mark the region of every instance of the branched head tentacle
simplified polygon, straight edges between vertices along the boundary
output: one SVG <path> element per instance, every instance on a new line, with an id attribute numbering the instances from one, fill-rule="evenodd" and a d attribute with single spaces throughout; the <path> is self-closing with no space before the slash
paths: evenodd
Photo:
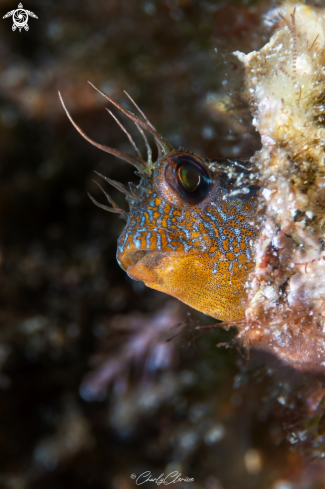
<path id="1" fill-rule="evenodd" d="M 161 150 L 163 154 L 167 154 L 174 149 L 170 142 L 166 139 L 161 136 L 151 124 L 134 115 L 133 113 L 126 109 L 125 109 L 113 100 L 107 95 L 96 87 L 90 82 L 88 82 L 91 86 L 110 102 L 135 123 L 136 123 L 144 129 L 154 136 L 155 141 L 157 145 Z"/>
<path id="2" fill-rule="evenodd" d="M 142 116 L 146 122 L 152 129 L 156 131 L 156 129 L 148 119 L 144 113 L 139 107 L 130 95 L 124 89 L 124 92 L 132 103 L 136 108 Z"/>
<path id="3" fill-rule="evenodd" d="M 118 182 L 107 177 L 96 171 L 94 172 L 122 193 L 134 200 L 139 200 L 139 198 L 131 193 L 122 183 Z"/>
<path id="4" fill-rule="evenodd" d="M 147 124 L 155 131 L 156 131 L 156 129 L 146 116 L 145 114 L 140 108 L 129 94 L 124 89 L 124 92 L 131 102 L 142 116 Z M 147 149 L 148 161 L 148 163 L 151 167 L 152 163 L 152 152 L 145 134 L 144 132 L 136 122 L 135 124 L 142 135 Z M 164 154 L 163 152 L 160 144 L 157 144 L 158 154 L 158 158 L 160 158 Z M 155 138 L 156 144 L 157 142 Z"/>
<path id="5" fill-rule="evenodd" d="M 99 207 L 107 211 L 120 214 L 120 216 L 126 220 L 127 220 L 128 216 L 128 213 L 122 209 L 118 207 L 118 206 L 113 199 L 109 196 L 98 182 L 94 180 L 94 182 L 102 191 L 109 202 L 113 207 L 108 207 L 102 204 L 101 204 L 97 201 L 88 193 L 89 196 L 94 203 Z"/>
<path id="6" fill-rule="evenodd" d="M 143 161 L 144 166 L 146 164 L 138 148 L 131 135 L 125 128 L 122 124 L 112 112 L 108 109 L 106 109 L 119 126 L 122 130 L 127 136 L 130 142 L 137 154 L 140 161 Z"/>
<path id="7" fill-rule="evenodd" d="M 142 136 L 147 150 L 147 163 L 149 167 L 150 170 L 152 166 L 152 150 L 150 146 L 147 138 L 145 133 L 141 127 L 136 123 L 135 124 L 138 130 Z"/>
<path id="8" fill-rule="evenodd" d="M 117 214 L 120 214 L 121 218 L 127 220 L 127 214 L 125 211 L 124 213 L 120 212 L 114 208 L 111 208 L 99 203 L 96 199 L 94 199 L 87 191 L 87 193 L 89 197 L 95 205 L 101 208 L 106 211 Z"/>
<path id="9" fill-rule="evenodd" d="M 117 157 L 121 159 L 126 161 L 136 167 L 140 173 L 147 173 L 147 168 L 146 164 L 142 161 L 126 153 L 120 151 L 114 148 L 109 147 L 98 143 L 89 138 L 75 122 L 72 118 L 65 105 L 60 92 L 59 93 L 60 101 L 69 119 L 75 128 L 79 133 L 85 139 L 93 145 L 100 149 Z"/>

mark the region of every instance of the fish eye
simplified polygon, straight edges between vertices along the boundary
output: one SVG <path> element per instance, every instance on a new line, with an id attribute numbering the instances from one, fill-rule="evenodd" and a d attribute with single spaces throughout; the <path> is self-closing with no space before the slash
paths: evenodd
<path id="1" fill-rule="evenodd" d="M 176 155 L 169 159 L 165 172 L 165 176 L 169 186 L 191 204 L 196 204 L 202 201 L 210 191 L 212 184 L 208 171 L 202 162 L 196 156 L 184 153 Z"/>
<path id="2" fill-rule="evenodd" d="M 180 183 L 184 190 L 190 192 L 194 192 L 201 183 L 201 174 L 195 166 L 191 164 L 185 164 L 178 169 L 177 175 Z"/>

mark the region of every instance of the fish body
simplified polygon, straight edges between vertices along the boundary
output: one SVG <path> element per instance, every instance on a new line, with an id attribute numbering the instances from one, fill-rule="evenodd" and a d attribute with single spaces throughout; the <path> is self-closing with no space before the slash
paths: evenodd
<path id="1" fill-rule="evenodd" d="M 126 225 L 118 241 L 117 252 L 117 261 L 132 279 L 143 281 L 147 286 L 175 297 L 194 308 L 212 317 L 224 320 L 242 319 L 245 315 L 246 303 L 246 284 L 248 276 L 254 265 L 253 247 L 258 228 L 257 222 L 258 208 L 257 198 L 259 187 L 253 184 L 252 170 L 248 161 L 212 160 L 204 159 L 190 152 L 173 148 L 171 144 L 159 134 L 141 111 L 142 118 L 136 116 L 120 106 L 106 95 L 101 92 L 107 99 L 133 120 L 144 138 L 147 149 L 147 162 L 143 159 L 132 138 L 117 119 L 138 154 L 136 158 L 90 140 L 66 113 L 79 132 L 92 144 L 127 161 L 135 166 L 141 179 L 138 187 L 131 183 L 128 189 L 104 176 L 107 181 L 126 194 L 130 212 L 122 211 L 104 191 L 112 207 L 107 207 L 94 201 L 98 205 L 121 215 L 126 221 Z M 154 135 L 158 150 L 158 158 L 154 163 L 144 130 Z"/>

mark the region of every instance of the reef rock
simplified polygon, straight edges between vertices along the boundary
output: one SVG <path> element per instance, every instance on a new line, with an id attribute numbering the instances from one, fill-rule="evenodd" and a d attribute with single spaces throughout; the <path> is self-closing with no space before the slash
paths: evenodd
<path id="1" fill-rule="evenodd" d="M 239 335 L 246 345 L 260 345 L 296 367 L 320 370 L 325 370 L 325 254 L 324 239 L 325 217 L 325 48 L 325 10 L 290 3 L 268 13 L 267 22 L 277 22 L 279 26 L 272 38 L 260 51 L 254 51 L 246 55 L 240 52 L 235 53 L 245 68 L 245 84 L 244 95 L 250 106 L 254 125 L 261 135 L 262 149 L 256 153 L 252 159 L 258 170 L 259 184 L 262 188 L 260 206 L 265 217 L 255 249 L 256 266 L 247 284 L 249 299 L 246 315 L 246 322 Z"/>

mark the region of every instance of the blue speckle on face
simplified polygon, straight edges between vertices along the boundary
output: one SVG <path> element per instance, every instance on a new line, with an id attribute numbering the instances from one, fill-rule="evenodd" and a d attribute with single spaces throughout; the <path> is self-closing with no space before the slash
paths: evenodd
<path id="1" fill-rule="evenodd" d="M 213 268 L 212 273 L 215 274 L 218 272 L 218 262 L 216 262 Z"/>
<path id="2" fill-rule="evenodd" d="M 146 236 L 146 245 L 148 249 L 150 248 L 150 244 L 151 234 L 149 231 Z"/>
<path id="3" fill-rule="evenodd" d="M 246 245 L 245 254 L 249 260 L 251 256 L 249 242 L 245 235 L 245 229 L 252 229 L 252 225 L 239 222 L 236 216 L 252 215 L 253 208 L 246 209 L 241 199 L 227 199 L 226 207 L 221 193 L 213 195 L 215 200 L 207 203 L 202 207 L 191 206 L 177 207 L 164 200 L 161 195 L 153 191 L 152 182 L 145 182 L 146 188 L 141 195 L 141 201 L 129 199 L 130 212 L 126 227 L 119 241 L 119 254 L 121 255 L 126 252 L 146 248 L 160 251 L 197 253 L 208 252 L 212 259 L 215 253 L 222 254 L 229 250 L 236 256 L 242 253 L 240 244 L 244 241 Z M 231 263 L 227 260 L 230 272 L 234 273 L 234 263 L 240 264 L 235 261 Z M 220 263 L 215 263 L 212 273 L 218 273 Z M 157 196 L 160 204 L 156 206 Z M 240 250 L 234 251 L 235 246 Z"/>

